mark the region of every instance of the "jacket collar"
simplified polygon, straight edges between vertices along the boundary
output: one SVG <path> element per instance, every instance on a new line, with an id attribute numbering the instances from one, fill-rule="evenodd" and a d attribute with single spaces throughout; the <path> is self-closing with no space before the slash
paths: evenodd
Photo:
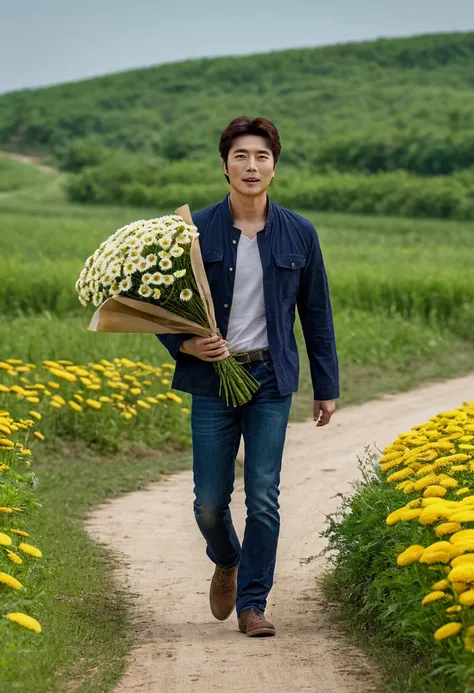
<path id="1" fill-rule="evenodd" d="M 224 220 L 228 223 L 233 227 L 234 225 L 234 220 L 230 211 L 229 201 L 230 199 L 230 194 L 229 192 L 220 204 L 221 210 Z M 265 225 L 266 230 L 270 225 L 273 220 L 275 212 L 275 206 L 274 204 L 267 195 L 268 206 L 267 217 Z"/>

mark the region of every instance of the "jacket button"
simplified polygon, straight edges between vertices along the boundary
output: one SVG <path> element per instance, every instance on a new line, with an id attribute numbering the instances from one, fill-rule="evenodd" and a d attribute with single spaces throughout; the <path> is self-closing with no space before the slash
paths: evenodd
<path id="1" fill-rule="evenodd" d="M 238 242 L 234 239 L 233 241 L 232 239 L 232 243 L 235 244 Z"/>
<path id="2" fill-rule="evenodd" d="M 233 270 L 232 266 L 231 268 L 230 266 L 229 271 L 232 272 Z"/>
<path id="3" fill-rule="evenodd" d="M 291 264 L 292 269 L 293 268 L 295 268 L 295 264 L 293 261 Z"/>
<path id="4" fill-rule="evenodd" d="M 224 308 L 228 308 L 228 304 L 224 304 Z"/>

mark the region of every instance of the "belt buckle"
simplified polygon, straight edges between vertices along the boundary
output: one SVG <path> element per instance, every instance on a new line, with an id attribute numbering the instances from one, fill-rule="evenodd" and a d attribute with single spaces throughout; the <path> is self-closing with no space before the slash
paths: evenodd
<path id="1" fill-rule="evenodd" d="M 246 352 L 242 355 L 246 357 L 246 361 L 245 359 L 244 363 L 251 363 L 250 354 L 249 352 Z"/>

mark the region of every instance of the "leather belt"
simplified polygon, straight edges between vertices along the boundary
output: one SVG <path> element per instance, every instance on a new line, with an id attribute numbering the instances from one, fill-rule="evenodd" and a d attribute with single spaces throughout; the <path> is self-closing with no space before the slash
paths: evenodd
<path id="1" fill-rule="evenodd" d="M 270 358 L 270 352 L 269 348 L 265 348 L 261 349 L 258 349 L 245 352 L 241 352 L 231 353 L 231 354 L 236 361 L 240 363 L 252 363 L 250 362 L 269 360 Z"/>

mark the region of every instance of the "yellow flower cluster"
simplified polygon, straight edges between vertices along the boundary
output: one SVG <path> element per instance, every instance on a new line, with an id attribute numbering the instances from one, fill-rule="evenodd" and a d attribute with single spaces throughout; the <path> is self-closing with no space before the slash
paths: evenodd
<path id="1" fill-rule="evenodd" d="M 97 363 L 89 362 L 87 366 L 75 364 L 68 360 L 45 360 L 39 365 L 24 362 L 19 359 L 8 359 L 0 362 L 0 394 L 11 395 L 35 407 L 29 410 L 29 415 L 39 422 L 44 415 L 35 410 L 46 405 L 51 413 L 53 409 L 74 412 L 79 415 L 83 414 L 88 410 L 99 411 L 105 408 L 118 410 L 123 419 L 130 420 L 137 416 L 140 409 L 168 408 L 168 403 L 182 404 L 182 398 L 167 389 L 175 365 L 164 363 L 160 368 L 138 361 L 134 362 L 126 358 L 114 358 L 113 362 L 103 359 Z M 40 440 L 44 440 L 44 435 L 38 430 L 32 434 Z M 8 431 L 2 429 L 0 423 L 0 434 L 10 435 Z M 181 407 L 182 414 L 189 414 L 189 409 Z M 7 447 L 11 444 L 5 440 L 2 444 L 0 438 L 0 445 Z M 12 379 L 16 379 L 12 384 L 8 383 Z M 20 420 L 21 426 L 26 425 Z"/>
<path id="2" fill-rule="evenodd" d="M 424 605 L 439 602 L 447 604 L 446 612 L 449 618 L 460 618 L 464 610 L 474 605 L 474 401 L 456 409 L 444 412 L 400 435 L 393 443 L 385 448 L 380 463 L 382 471 L 397 490 L 407 496 L 407 502 L 388 515 L 386 522 L 389 527 L 407 521 L 417 522 L 432 534 L 432 542 L 427 546 L 414 544 L 398 555 L 397 562 L 400 567 L 417 562 L 429 569 L 440 569 L 446 577 L 434 584 L 422 601 Z M 438 641 L 464 632 L 464 648 L 474 653 L 474 626 L 464 627 L 465 618 L 461 621 L 450 621 L 436 630 L 434 637 Z"/>
<path id="3" fill-rule="evenodd" d="M 42 558 L 42 553 L 39 548 L 22 540 L 30 535 L 23 529 L 16 527 L 18 513 L 23 513 L 24 508 L 7 505 L 0 505 L 0 570 L 0 589 L 11 589 L 20 593 L 23 589 L 23 583 L 12 572 L 21 571 L 26 575 L 28 571 L 28 566 L 23 566 L 26 557 Z M 24 465 L 29 467 L 30 463 L 26 456 L 31 454 L 20 441 L 15 442 L 9 438 L 35 424 L 33 420 L 24 420 L 16 421 L 7 410 L 0 410 L 0 458 L 2 462 L 0 466 L 0 503 L 6 503 L 9 498 L 16 498 L 21 506 L 22 490 L 28 483 L 23 474 L 18 468 Z M 36 632 L 41 632 L 41 625 L 36 619 L 20 611 L 4 613 L 6 619 Z M 11 444 L 5 446 L 6 441 Z"/>

